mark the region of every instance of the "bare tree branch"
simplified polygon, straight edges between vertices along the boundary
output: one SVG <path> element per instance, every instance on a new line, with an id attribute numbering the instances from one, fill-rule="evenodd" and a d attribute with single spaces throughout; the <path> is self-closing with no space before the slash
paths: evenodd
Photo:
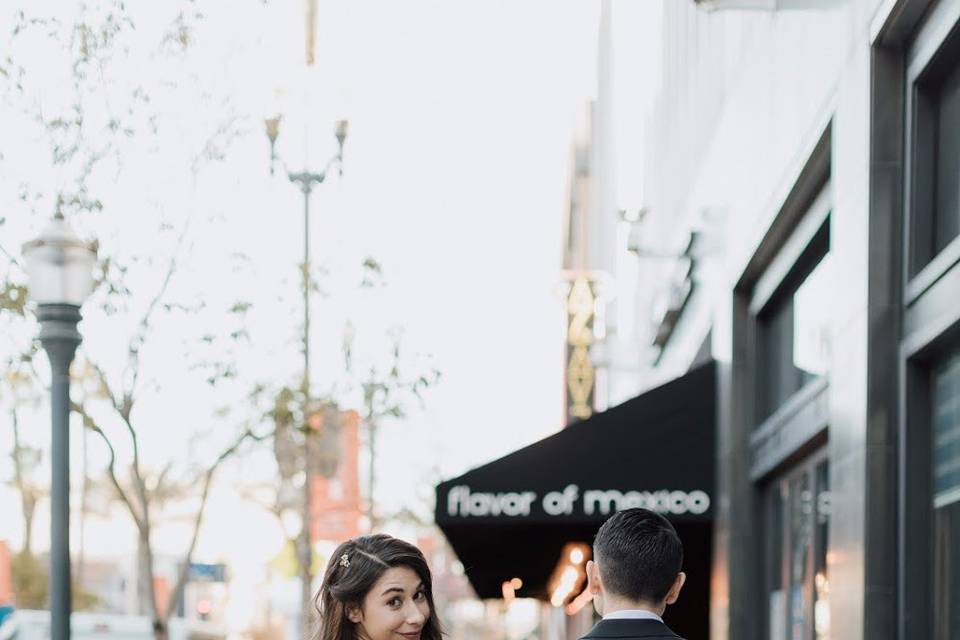
<path id="1" fill-rule="evenodd" d="M 196 547 L 212 481 L 219 466 L 227 459 L 236 453 L 242 444 L 249 439 L 258 442 L 268 438 L 269 434 L 256 434 L 248 427 L 232 445 L 223 451 L 207 470 L 204 474 L 203 487 L 199 506 L 194 520 L 192 537 L 190 544 L 182 562 L 176 584 L 169 597 L 164 613 L 164 623 L 171 617 L 176 604 L 179 600 L 184 589 L 188 577 L 190 560 Z"/>
<path id="2" fill-rule="evenodd" d="M 281 510 L 279 506 L 277 495 L 271 496 L 274 498 L 272 502 L 268 500 L 264 500 L 259 497 L 251 490 L 247 490 L 243 488 L 239 488 L 238 490 L 241 497 L 249 502 L 262 509 L 271 515 L 279 519 L 281 515 Z M 272 489 L 274 485 L 270 485 Z"/>
<path id="3" fill-rule="evenodd" d="M 118 480 L 115 472 L 116 456 L 115 450 L 108 437 L 102 429 L 89 414 L 83 406 L 75 402 L 71 402 L 72 410 L 81 415 L 85 427 L 93 431 L 99 435 L 107 447 L 110 458 L 107 468 L 107 474 L 118 496 L 126 507 L 138 528 L 144 527 L 144 521 L 141 515 L 135 507 L 133 502 L 124 490 Z"/>
<path id="4" fill-rule="evenodd" d="M 131 396 L 124 392 L 123 404 L 118 404 L 117 397 L 111 388 L 106 374 L 98 364 L 91 362 L 91 366 L 97 375 L 98 380 L 104 392 L 119 415 L 128 432 L 131 439 L 133 455 L 132 471 L 134 488 L 139 502 L 140 512 L 134 509 L 132 501 L 122 489 L 116 477 L 115 468 L 115 451 L 108 437 L 93 419 L 81 404 L 73 403 L 74 409 L 83 416 L 85 425 L 100 434 L 110 450 L 111 460 L 108 469 L 111 481 L 117 489 L 119 495 L 130 511 L 138 527 L 142 528 L 149 524 L 148 498 L 140 467 L 140 456 L 138 435 L 130 420 L 133 401 Z"/>
<path id="5" fill-rule="evenodd" d="M 130 381 L 123 391 L 123 399 L 122 404 L 127 420 L 132 409 L 135 391 L 140 371 L 140 353 L 150 329 L 152 317 L 167 291 L 178 266 L 180 252 L 185 242 L 190 226 L 191 219 L 189 216 L 182 228 L 159 289 L 148 305 L 146 310 L 138 325 L 138 330 L 131 339 L 129 344 L 127 365 L 124 372 L 124 379 L 129 377 Z"/>
<path id="6" fill-rule="evenodd" d="M 38 497 L 38 493 L 35 488 L 29 486 L 25 476 L 23 456 L 24 448 L 20 441 L 20 433 L 18 416 L 16 408 L 12 408 L 11 413 L 14 441 L 13 457 L 14 465 L 14 483 L 21 495 L 21 507 L 23 512 L 24 528 L 24 539 L 23 548 L 29 555 L 32 547 L 32 523 Z"/>
<path id="7" fill-rule="evenodd" d="M 165 485 L 167 477 L 174 467 L 174 460 L 169 460 L 158 476 L 153 492 L 155 496 L 163 496 L 163 488 Z"/>
<path id="8" fill-rule="evenodd" d="M 190 225 L 190 219 L 188 218 L 177 240 L 177 245 L 169 262 L 163 280 L 157 293 L 151 300 L 138 325 L 138 329 L 129 344 L 127 365 L 123 377 L 131 379 L 123 390 L 122 401 L 117 409 L 131 437 L 133 451 L 132 478 L 140 503 L 144 526 L 149 528 L 150 520 L 150 502 L 141 468 L 140 457 L 139 438 L 131 420 L 131 416 L 135 400 L 135 394 L 140 371 L 140 353 L 150 329 L 152 316 L 162 300 L 177 269 L 179 253 L 185 241 Z"/>
<path id="9" fill-rule="evenodd" d="M 104 394 L 106 395 L 114 409 L 120 412 L 120 408 L 117 401 L 117 398 L 112 389 L 107 378 L 106 374 L 103 370 L 97 363 L 93 362 L 88 359 L 89 364 L 96 374 Z"/>
<path id="10" fill-rule="evenodd" d="M 14 265 L 23 270 L 23 266 L 16 257 L 1 244 L 0 245 L 0 253 L 4 254 L 9 260 L 10 264 Z"/>

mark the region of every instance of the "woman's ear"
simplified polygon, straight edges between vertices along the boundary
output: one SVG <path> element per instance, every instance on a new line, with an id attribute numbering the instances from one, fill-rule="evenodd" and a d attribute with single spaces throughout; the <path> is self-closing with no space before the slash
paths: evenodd
<path id="1" fill-rule="evenodd" d="M 363 620 L 362 612 L 361 608 L 356 605 L 346 605 L 346 612 L 348 620 L 355 624 L 359 624 Z"/>

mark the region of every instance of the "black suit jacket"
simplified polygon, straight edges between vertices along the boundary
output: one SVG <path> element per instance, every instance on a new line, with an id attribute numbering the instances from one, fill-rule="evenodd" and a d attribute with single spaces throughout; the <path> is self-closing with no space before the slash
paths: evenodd
<path id="1" fill-rule="evenodd" d="M 612 619 L 599 621 L 581 640 L 610 639 L 630 640 L 635 639 L 660 640 L 683 640 L 663 623 L 653 619 Z"/>

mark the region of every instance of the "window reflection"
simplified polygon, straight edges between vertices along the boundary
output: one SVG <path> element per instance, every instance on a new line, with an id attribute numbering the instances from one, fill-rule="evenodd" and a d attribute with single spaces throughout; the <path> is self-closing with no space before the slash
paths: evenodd
<path id="1" fill-rule="evenodd" d="M 941 640 L 960 637 L 960 354 L 956 354 L 934 372 L 933 399 L 933 501 L 933 545 L 934 639 Z"/>
<path id="2" fill-rule="evenodd" d="M 821 453 L 815 456 L 795 471 L 772 483 L 767 491 L 766 541 L 767 627 L 769 640 L 829 640 L 831 626 L 829 606 L 830 591 L 827 556 L 830 515 L 829 464 Z"/>
<path id="3" fill-rule="evenodd" d="M 935 558 L 933 563 L 935 600 L 934 605 L 934 639 L 939 640 L 948 640 L 960 637 L 960 501 L 934 510 L 934 554 Z"/>
<path id="4" fill-rule="evenodd" d="M 793 364 L 809 378 L 827 373 L 831 351 L 829 327 L 830 315 L 833 309 L 832 298 L 834 276 L 832 254 L 827 253 L 814 270 L 798 288 L 794 295 Z"/>
<path id="5" fill-rule="evenodd" d="M 815 472 L 816 494 L 816 514 L 815 525 L 816 531 L 814 557 L 814 607 L 813 611 L 814 621 L 814 637 L 818 640 L 829 640 L 830 634 L 829 584 L 827 561 L 827 549 L 830 515 L 830 500 L 828 463 L 825 461 L 817 465 Z"/>
<path id="6" fill-rule="evenodd" d="M 912 270 L 916 274 L 960 234 L 960 193 L 957 176 L 960 171 L 960 66 L 957 62 L 960 51 L 960 39 L 955 34 L 944 45 L 918 79 L 914 100 L 916 130 L 912 144 L 914 153 L 912 229 L 913 233 Z"/>
<path id="7" fill-rule="evenodd" d="M 789 591 L 790 628 L 789 639 L 794 640 L 803 640 L 807 637 L 804 632 L 807 625 L 807 604 L 809 600 L 809 560 L 811 553 L 812 515 L 812 493 L 810 489 L 808 473 L 804 473 L 793 481 L 790 487 L 791 522 L 790 537 L 790 553 L 791 563 Z"/>
<path id="8" fill-rule="evenodd" d="M 810 245 L 796 266 L 786 277 L 767 305 L 757 315 L 757 424 L 767 419 L 794 394 L 814 379 L 828 372 L 831 352 L 829 327 L 832 304 L 834 269 L 829 247 L 829 220 L 811 241 Z"/>
<path id="9" fill-rule="evenodd" d="M 773 640 L 785 640 L 786 622 L 786 603 L 783 586 L 783 515 L 785 509 L 784 505 L 788 494 L 785 484 L 777 483 L 769 493 L 767 532 L 768 536 L 767 572 L 768 596 L 768 639 Z"/>

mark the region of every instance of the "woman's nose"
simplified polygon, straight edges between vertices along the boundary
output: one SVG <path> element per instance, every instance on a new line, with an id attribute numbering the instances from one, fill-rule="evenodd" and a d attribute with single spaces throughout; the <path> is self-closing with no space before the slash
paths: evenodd
<path id="1" fill-rule="evenodd" d="M 423 612 L 415 602 L 409 602 L 407 607 L 406 618 L 406 622 L 410 624 L 419 625 L 423 624 L 426 618 Z"/>

